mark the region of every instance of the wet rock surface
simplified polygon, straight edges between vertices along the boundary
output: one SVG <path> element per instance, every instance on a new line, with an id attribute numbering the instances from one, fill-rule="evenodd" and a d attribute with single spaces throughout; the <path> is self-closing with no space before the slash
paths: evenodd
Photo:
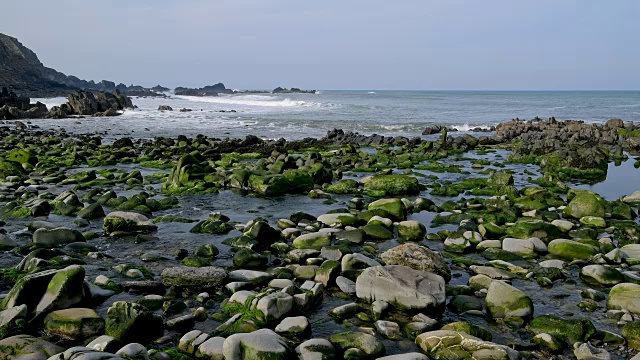
<path id="1" fill-rule="evenodd" d="M 0 291 L 4 294 L 0 314 L 0 353 L 4 357 L 27 357 L 37 359 L 337 359 L 524 359 L 529 358 L 630 359 L 640 349 L 640 260 L 637 185 L 614 196 L 593 191 L 601 176 L 626 171 L 625 176 L 637 177 L 630 138 L 636 127 L 615 120 L 589 131 L 581 123 L 548 121 L 547 125 L 521 122 L 499 126 L 492 140 L 449 136 L 445 131 L 437 141 L 360 135 L 333 129 L 322 139 L 286 140 L 190 138 L 120 139 L 109 144 L 98 136 L 0 127 Z M 551 128 L 564 135 L 546 148 L 549 152 L 523 157 L 525 149 Z M 599 141 L 616 132 L 616 141 L 589 142 L 583 135 Z M 86 98 L 89 111 L 98 109 Z"/>

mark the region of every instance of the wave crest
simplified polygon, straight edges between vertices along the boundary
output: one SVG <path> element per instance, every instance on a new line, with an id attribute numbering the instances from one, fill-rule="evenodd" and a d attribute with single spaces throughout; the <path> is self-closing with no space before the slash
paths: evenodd
<path id="1" fill-rule="evenodd" d="M 300 100 L 293 100 L 289 98 L 281 98 L 272 96 L 262 95 L 219 96 L 215 97 L 207 97 L 185 96 L 176 95 L 175 97 L 184 100 L 196 102 L 201 102 L 226 105 L 251 106 L 262 107 L 282 107 L 286 108 L 291 107 L 313 107 L 318 108 L 333 107 L 337 104 L 315 102 Z"/>

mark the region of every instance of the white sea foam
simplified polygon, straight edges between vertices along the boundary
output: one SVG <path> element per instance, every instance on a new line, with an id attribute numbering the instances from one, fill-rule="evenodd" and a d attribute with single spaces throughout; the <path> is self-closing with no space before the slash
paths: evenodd
<path id="1" fill-rule="evenodd" d="M 275 96 L 257 95 L 232 95 L 230 96 L 203 97 L 189 96 L 175 96 L 175 98 L 181 99 L 194 102 L 202 102 L 207 103 L 229 105 L 263 107 L 280 107 L 284 108 L 295 107 L 314 107 L 318 108 L 335 106 L 335 104 L 314 102 L 301 100 L 293 100 L 289 98 L 283 98 Z"/>
<path id="2" fill-rule="evenodd" d="M 35 98 L 31 99 L 31 103 L 40 102 L 47 106 L 48 109 L 50 109 L 54 106 L 59 106 L 67 101 L 68 100 L 64 97 L 57 97 L 53 98 Z"/>
<path id="3" fill-rule="evenodd" d="M 367 92 L 367 94 L 376 94 L 376 92 L 374 91 L 369 91 L 371 92 Z"/>
<path id="4" fill-rule="evenodd" d="M 466 132 L 464 131 L 469 131 L 475 128 L 480 128 L 486 130 L 488 130 L 492 127 L 488 125 L 476 125 L 462 124 L 460 125 L 451 125 L 451 128 L 456 129 L 456 130 Z"/>

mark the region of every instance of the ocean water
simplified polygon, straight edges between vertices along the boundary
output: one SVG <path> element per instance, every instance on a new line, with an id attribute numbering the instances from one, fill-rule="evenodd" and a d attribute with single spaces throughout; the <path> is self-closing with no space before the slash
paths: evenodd
<path id="1" fill-rule="evenodd" d="M 212 137 L 242 137 L 251 134 L 264 138 L 300 139 L 306 137 L 322 137 L 329 129 L 338 128 L 366 134 L 420 136 L 423 129 L 431 125 L 448 125 L 464 131 L 476 127 L 489 127 L 514 118 L 530 119 L 536 116 L 543 118 L 553 116 L 560 120 L 573 119 L 602 123 L 611 118 L 620 118 L 626 121 L 640 121 L 640 91 L 320 91 L 315 94 L 258 94 L 224 95 L 217 97 L 195 97 L 170 95 L 166 98 L 133 98 L 133 102 L 139 108 L 114 118 L 96 118 L 53 120 L 33 120 L 34 124 L 47 129 L 63 128 L 69 131 L 85 133 L 101 133 L 112 137 L 129 136 L 152 138 L 158 136 L 196 135 L 203 134 Z M 64 98 L 37 99 L 49 107 L 65 102 Z M 159 105 L 170 105 L 175 111 L 157 111 Z M 182 108 L 190 108 L 193 112 L 178 112 Z"/>

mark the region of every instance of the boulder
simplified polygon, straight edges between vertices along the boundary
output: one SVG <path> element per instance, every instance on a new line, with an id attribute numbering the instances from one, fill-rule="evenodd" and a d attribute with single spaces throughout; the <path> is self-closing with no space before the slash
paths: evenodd
<path id="1" fill-rule="evenodd" d="M 528 328 L 535 334 L 539 334 L 546 333 L 552 335 L 565 342 L 568 346 L 572 346 L 575 342 L 584 342 L 597 332 L 592 323 L 587 319 L 566 319 L 553 315 L 543 315 L 535 318 L 531 321 Z"/>
<path id="2" fill-rule="evenodd" d="M 491 282 L 485 299 L 487 310 L 490 316 L 494 318 L 527 317 L 533 315 L 533 304 L 531 299 L 522 291 L 502 281 L 496 280 Z"/>
<path id="3" fill-rule="evenodd" d="M 80 303 L 85 299 L 84 286 L 85 269 L 81 266 L 77 265 L 71 265 L 57 272 L 52 278 L 47 287 L 45 292 L 35 310 L 37 316 L 47 313 L 54 310 L 65 309 Z"/>
<path id="4" fill-rule="evenodd" d="M 519 356 L 518 352 L 506 346 L 486 341 L 463 332 L 448 330 L 437 330 L 419 334 L 415 340 L 416 344 L 427 354 L 434 359 L 448 359 L 452 354 L 456 355 L 455 359 L 493 359 L 518 360 Z"/>
<path id="5" fill-rule="evenodd" d="M 416 270 L 431 272 L 441 276 L 447 283 L 451 278 L 451 271 L 447 265 L 443 256 L 433 251 L 427 247 L 412 243 L 405 243 L 390 249 L 380 255 L 380 258 L 388 265 L 404 265 Z"/>
<path id="6" fill-rule="evenodd" d="M 163 284 L 167 286 L 189 287 L 196 288 L 215 288 L 220 286 L 222 282 L 227 276 L 226 270 L 213 266 L 206 266 L 197 268 L 184 266 L 164 268 L 161 274 Z"/>
<path id="7" fill-rule="evenodd" d="M 294 239 L 292 244 L 293 248 L 298 249 L 314 249 L 319 250 L 323 247 L 331 245 L 331 241 L 330 234 L 323 232 L 315 232 L 301 235 Z"/>
<path id="8" fill-rule="evenodd" d="M 593 216 L 602 218 L 605 217 L 605 209 L 602 198 L 595 194 L 590 192 L 581 192 L 574 197 L 563 211 L 563 216 L 578 219 L 587 216 Z"/>
<path id="9" fill-rule="evenodd" d="M 364 191 L 374 196 L 387 196 L 410 195 L 415 195 L 419 193 L 420 189 L 417 178 L 411 176 L 398 174 L 392 174 L 390 175 L 375 175 L 367 179 L 367 180 L 364 184 Z"/>
<path id="10" fill-rule="evenodd" d="M 329 336 L 328 340 L 337 348 L 344 352 L 346 352 L 352 349 L 357 349 L 362 358 L 375 358 L 385 354 L 386 350 L 383 343 L 374 336 L 372 335 L 360 332 L 353 332 L 349 331 L 349 332 L 340 333 Z"/>
<path id="11" fill-rule="evenodd" d="M 54 247 L 59 247 L 76 242 L 86 242 L 85 238 L 79 231 L 68 228 L 59 228 L 51 229 L 41 228 L 34 231 L 32 239 L 33 243 L 49 248 Z"/>
<path id="12" fill-rule="evenodd" d="M 376 266 L 365 269 L 356 281 L 356 293 L 357 297 L 368 302 L 373 302 L 379 300 L 386 302 L 401 310 L 442 310 L 445 302 L 445 281 L 441 276 L 428 272 L 413 269 L 409 267 L 400 265 L 389 265 L 387 266 Z"/>
<path id="13" fill-rule="evenodd" d="M 426 227 L 421 223 L 417 221 L 413 220 L 408 220 L 406 221 L 402 221 L 397 225 L 398 234 L 402 239 L 410 241 L 419 241 L 423 240 L 427 232 Z"/>
<path id="14" fill-rule="evenodd" d="M 259 299 L 255 309 L 261 313 L 261 319 L 266 323 L 278 320 L 289 313 L 293 309 L 294 299 L 291 295 L 283 292 L 277 292 L 265 296 Z"/>
<path id="15" fill-rule="evenodd" d="M 403 202 L 399 199 L 395 198 L 389 199 L 383 199 L 377 200 L 373 202 L 368 205 L 368 210 L 372 210 L 379 209 L 384 211 L 393 220 L 397 221 L 401 221 L 405 219 L 406 215 L 406 210 Z"/>
<path id="16" fill-rule="evenodd" d="M 126 360 L 124 358 L 114 354 L 102 351 L 97 350 L 93 348 L 87 347 L 79 347 L 72 347 L 49 358 L 49 360 L 88 360 L 92 359 L 97 360 Z M 148 358 L 126 358 L 128 360 L 148 360 Z"/>
<path id="17" fill-rule="evenodd" d="M 152 232 L 157 230 L 157 226 L 150 221 L 147 217 L 141 214 L 130 212 L 117 211 L 108 214 L 105 218 L 103 228 L 106 234 L 113 236 L 125 235 L 129 235 Z"/>
<path id="18" fill-rule="evenodd" d="M 633 321 L 627 323 L 623 326 L 621 330 L 621 334 L 627 342 L 628 347 L 638 350 L 640 350 L 640 321 Z"/>
<path id="19" fill-rule="evenodd" d="M 16 335 L 0 340 L 0 358 L 11 360 L 25 359 L 32 360 L 46 360 L 54 355 L 63 352 L 64 348 L 39 338 L 28 335 Z"/>
<path id="20" fill-rule="evenodd" d="M 588 265 L 583 267 L 580 272 L 580 277 L 586 282 L 595 285 L 607 286 L 611 286 L 615 285 L 624 281 L 624 276 L 615 268 L 597 264 L 593 265 Z"/>
<path id="21" fill-rule="evenodd" d="M 353 215 L 349 213 L 332 213 L 320 215 L 316 220 L 328 226 L 337 226 L 341 227 L 348 226 L 354 226 L 358 223 L 358 219 Z"/>
<path id="22" fill-rule="evenodd" d="M 124 342 L 136 342 L 145 343 L 150 341 L 163 335 L 164 330 L 164 326 L 162 318 L 155 315 L 145 307 L 139 304 L 122 301 L 115 301 L 107 311 L 106 328 L 106 335 L 112 336 Z"/>
<path id="23" fill-rule="evenodd" d="M 295 350 L 300 360 L 332 360 L 336 358 L 336 352 L 334 347 L 332 343 L 325 339 L 310 339 L 300 344 Z"/>
<path id="24" fill-rule="evenodd" d="M 105 328 L 105 322 L 94 310 L 85 308 L 71 308 L 69 309 L 59 310 L 51 312 L 45 317 L 44 322 L 45 330 L 50 334 L 74 341 L 82 340 L 90 337 L 102 334 Z"/>
<path id="25" fill-rule="evenodd" d="M 612 310 L 626 310 L 640 317 L 640 285 L 632 283 L 621 283 L 614 286 L 610 291 L 607 300 L 607 309 Z"/>
<path id="26" fill-rule="evenodd" d="M 502 186 L 509 186 L 514 184 L 514 179 L 512 174 L 504 171 L 496 171 L 491 173 L 488 179 L 487 183 L 491 185 Z"/>
<path id="27" fill-rule="evenodd" d="M 566 239 L 554 239 L 548 245 L 548 250 L 551 255 L 558 258 L 569 260 L 586 260 L 599 253 L 599 249 L 593 246 L 575 241 Z"/>
<path id="28" fill-rule="evenodd" d="M 286 360 L 291 358 L 291 352 L 285 340 L 270 329 L 262 329 L 247 333 L 234 334 L 225 339 L 223 345 L 223 350 L 224 358 L 228 360 Z"/>

